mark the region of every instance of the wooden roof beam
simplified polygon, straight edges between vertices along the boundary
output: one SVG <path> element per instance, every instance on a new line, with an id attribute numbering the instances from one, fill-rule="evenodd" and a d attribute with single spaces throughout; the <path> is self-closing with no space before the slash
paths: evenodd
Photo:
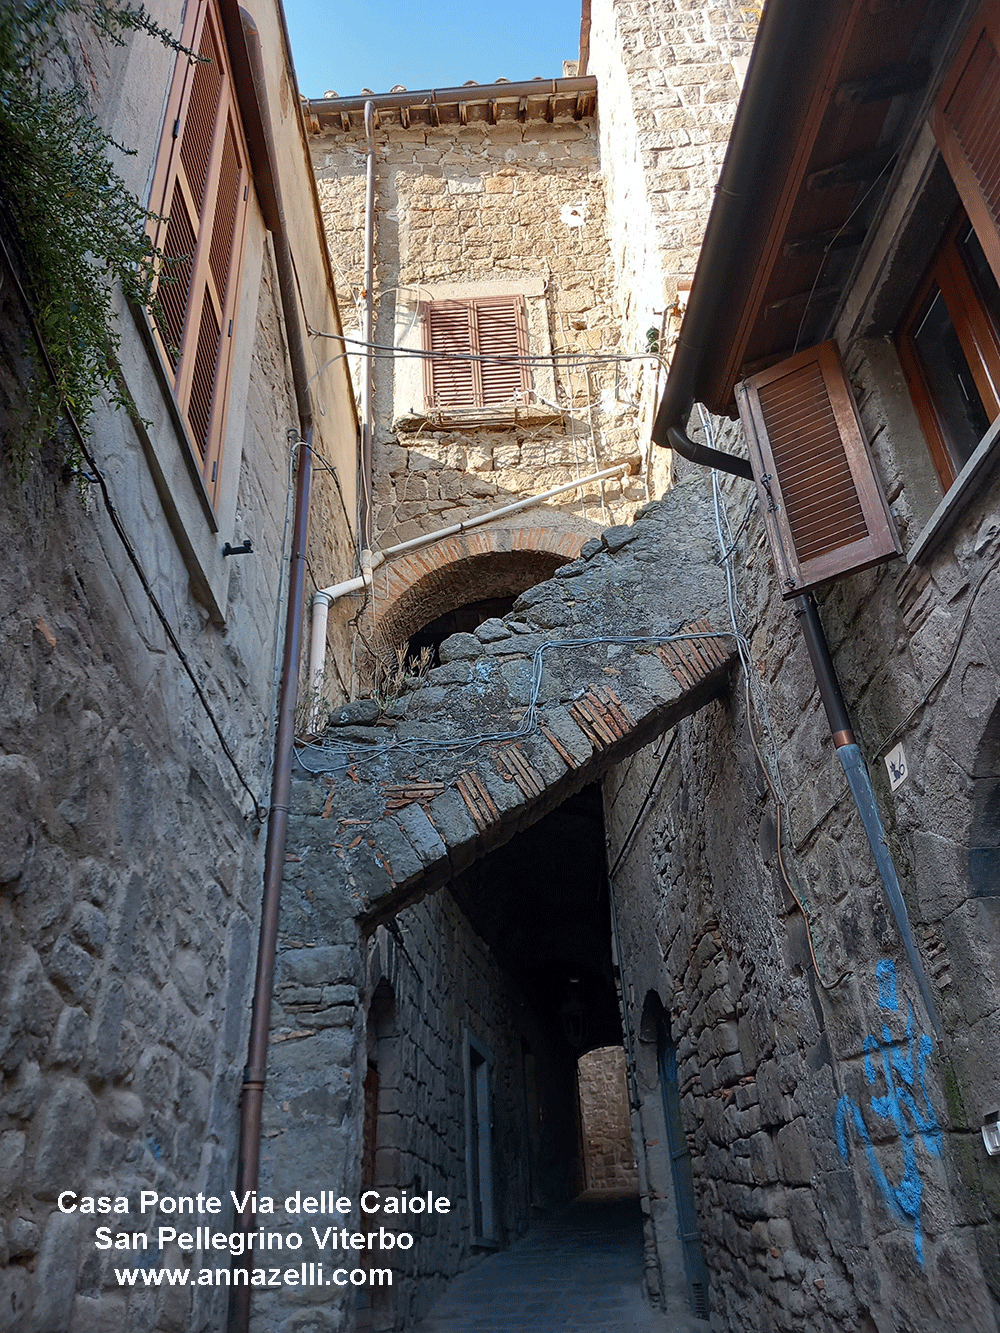
<path id="1" fill-rule="evenodd" d="M 802 291 L 769 303 L 764 307 L 767 313 L 794 308 L 798 306 L 814 305 L 834 299 L 840 295 L 840 288 L 836 286 L 824 286 Z"/>
<path id="2" fill-rule="evenodd" d="M 886 168 L 896 154 L 882 149 L 877 149 L 872 151 L 860 153 L 809 174 L 806 181 L 807 188 L 812 191 L 875 180 Z"/>
<path id="3" fill-rule="evenodd" d="M 834 99 L 836 105 L 842 107 L 860 106 L 890 99 L 895 96 L 916 91 L 924 87 L 930 75 L 931 69 L 929 60 L 921 60 L 911 64 L 903 63 L 887 66 L 863 78 L 844 81 L 837 87 Z"/>
<path id="4" fill-rule="evenodd" d="M 863 242 L 865 233 L 859 230 L 842 229 L 828 229 L 815 233 L 803 235 L 786 241 L 783 247 L 783 255 L 787 258 L 822 255 L 831 251 L 855 248 Z"/>

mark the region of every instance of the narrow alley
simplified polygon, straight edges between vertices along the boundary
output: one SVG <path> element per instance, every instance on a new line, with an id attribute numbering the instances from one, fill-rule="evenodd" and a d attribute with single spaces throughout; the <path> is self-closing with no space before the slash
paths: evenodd
<path id="1" fill-rule="evenodd" d="M 536 1223 L 527 1235 L 504 1252 L 493 1254 L 453 1280 L 414 1333 L 507 1333 L 512 1328 L 544 1333 L 573 1329 L 605 1333 L 699 1333 L 706 1325 L 682 1310 L 670 1315 L 653 1309 L 644 1295 L 642 1222 L 638 1197 L 606 1192 L 586 1194 Z"/>

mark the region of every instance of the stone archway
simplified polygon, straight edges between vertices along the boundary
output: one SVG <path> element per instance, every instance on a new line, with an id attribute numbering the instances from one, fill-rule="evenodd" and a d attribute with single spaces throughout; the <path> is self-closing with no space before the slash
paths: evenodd
<path id="1" fill-rule="evenodd" d="M 537 525 L 529 527 L 487 527 L 445 538 L 382 566 L 374 575 L 373 592 L 377 624 L 375 643 L 377 650 L 393 650 L 407 642 L 416 631 L 445 614 L 471 602 L 513 597 L 552 577 L 558 568 L 577 557 L 587 537 L 579 532 Z"/>

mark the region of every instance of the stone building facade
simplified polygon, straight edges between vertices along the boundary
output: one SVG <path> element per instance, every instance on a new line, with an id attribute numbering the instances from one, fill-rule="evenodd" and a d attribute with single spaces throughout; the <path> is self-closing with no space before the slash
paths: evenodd
<path id="1" fill-rule="evenodd" d="M 376 98 L 373 341 L 397 355 L 377 354 L 374 361 L 372 550 L 385 550 L 617 466 L 618 474 L 560 495 L 539 507 L 499 518 L 475 531 L 480 547 L 430 542 L 415 557 L 389 559 L 373 580 L 363 624 L 379 646 L 393 648 L 430 623 L 471 603 L 485 603 L 479 618 L 509 607 L 512 597 L 550 573 L 604 527 L 627 520 L 651 495 L 641 454 L 637 406 L 626 387 L 631 356 L 647 353 L 645 330 L 625 342 L 611 263 L 592 80 L 568 78 L 510 90 L 506 84 Z M 480 298 L 524 301 L 527 383 L 492 408 L 429 406 L 425 362 L 430 304 Z M 330 247 L 342 286 L 363 310 L 366 142 L 361 99 L 335 98 L 308 104 L 315 129 L 311 143 Z M 449 628 L 475 628 L 469 616 Z M 360 337 L 360 317 L 348 332 Z"/>
<path id="2" fill-rule="evenodd" d="M 240 1098 L 258 928 L 263 842 L 257 806 L 266 808 L 273 749 L 274 674 L 288 592 L 286 511 L 300 426 L 287 348 L 289 321 L 279 298 L 273 236 L 251 184 L 235 310 L 228 419 L 214 495 L 147 319 L 118 301 L 121 373 L 138 407 L 136 421 L 103 405 L 84 427 L 98 474 L 68 475 L 59 441 L 31 441 L 24 477 L 18 474 L 14 444 L 35 428 L 27 406 L 29 379 L 42 371 L 18 288 L 18 261 L 3 272 L 0 528 L 5 555 L 0 583 L 4 671 L 0 805 L 4 812 L 0 891 L 0 1328 L 34 1330 L 219 1329 L 226 1315 L 223 1291 L 123 1290 L 111 1270 L 122 1254 L 96 1248 L 95 1227 L 104 1220 L 148 1238 L 123 1264 L 147 1271 L 180 1257 L 157 1250 L 158 1215 L 138 1210 L 141 1188 L 167 1195 L 228 1192 L 234 1186 Z M 75 77 L 89 90 L 91 106 L 112 138 L 137 150 L 116 164 L 128 188 L 146 202 L 152 189 L 178 56 L 142 32 L 118 46 L 100 40 L 82 23 L 70 31 L 62 76 Z M 275 175 L 288 199 L 287 232 L 306 290 L 309 323 L 338 327 L 277 7 L 262 6 L 257 17 L 276 152 Z M 326 410 L 313 439 L 318 452 L 341 471 L 348 505 L 353 505 L 356 425 L 348 382 L 338 366 L 316 382 Z M 319 527 L 310 557 L 347 573 L 351 537 L 331 479 L 320 472 L 316 489 Z M 104 1218 L 56 1206 L 65 1190 L 75 1197 L 123 1196 L 130 1212 Z M 176 3 L 149 5 L 154 20 L 181 36 L 202 7 Z M 252 551 L 227 557 L 223 548 L 249 539 Z M 224 47 L 210 68 L 221 68 L 234 57 Z M 344 641 L 333 632 L 331 654 L 342 654 Z"/>
<path id="3" fill-rule="evenodd" d="M 775 0 L 763 18 L 761 64 L 737 138 L 744 193 L 724 176 L 718 217 L 744 206 L 743 226 L 710 238 L 718 294 L 712 326 L 682 329 L 673 365 L 708 347 L 704 397 L 716 414 L 678 422 L 696 441 L 747 458 L 730 393 L 733 375 L 750 379 L 827 338 L 836 341 L 905 558 L 849 573 L 815 593 L 856 741 L 827 740 L 828 724 L 808 652 L 767 550 L 768 492 L 727 476 L 714 494 L 706 473 L 683 461 L 668 499 L 581 548 L 580 558 L 523 596 L 510 614 L 442 643 L 442 666 L 399 705 L 396 737 L 430 742 L 458 729 L 490 738 L 449 765 L 427 749 L 365 753 L 362 733 L 329 738 L 319 769 L 343 771 L 348 752 L 360 782 L 333 788 L 387 853 L 383 863 L 343 844 L 343 875 L 358 895 L 362 933 L 448 881 L 506 839 L 510 847 L 578 782 L 600 776 L 639 1166 L 646 1213 L 649 1287 L 664 1310 L 696 1309 L 715 1328 L 918 1330 L 997 1328 L 996 1164 L 984 1145 L 996 1113 L 995 778 L 998 678 L 991 598 L 996 576 L 995 410 L 952 483 L 928 462 L 925 418 L 904 375 L 900 339 L 919 273 L 936 262 L 961 199 L 988 254 L 995 253 L 967 179 L 942 148 L 942 102 L 970 51 L 997 51 L 991 9 L 900 3 L 877 29 L 867 21 L 881 5 L 825 5 L 802 41 L 801 8 Z M 602 13 L 593 20 L 634 88 L 635 136 L 612 135 L 622 197 L 637 200 L 633 231 L 615 230 L 613 185 L 604 185 L 614 264 L 640 272 L 639 255 L 684 252 L 685 236 L 645 244 L 666 222 L 659 186 L 681 188 L 666 151 L 670 115 L 667 43 L 653 42 L 695 11 L 665 5 Z M 596 659 L 583 644 L 560 671 L 551 639 L 583 639 L 582 620 L 599 637 L 654 637 L 700 626 L 699 666 L 637 643 Z M 866 759 L 885 837 L 869 839 L 834 747 L 857 743 Z M 319 849 L 323 784 L 314 779 L 299 797 L 310 885 L 332 876 Z M 667 612 L 653 550 L 692 553 L 700 545 L 706 562 Z M 686 689 L 705 684 L 680 720 L 663 709 L 662 667 Z M 717 152 L 711 133 L 679 171 L 698 171 Z M 614 599 L 632 575 L 646 593 L 627 607 Z M 708 647 L 716 635 L 730 638 L 713 675 Z M 886 848 L 901 889 L 887 895 Z M 425 800 L 395 806 L 420 780 Z M 654 291 L 668 276 L 648 261 Z M 662 78 L 663 107 L 645 92 Z M 730 591 L 713 583 L 729 563 Z M 696 281 L 690 310 L 705 309 Z M 679 1256 L 677 1229 L 693 1238 Z"/>

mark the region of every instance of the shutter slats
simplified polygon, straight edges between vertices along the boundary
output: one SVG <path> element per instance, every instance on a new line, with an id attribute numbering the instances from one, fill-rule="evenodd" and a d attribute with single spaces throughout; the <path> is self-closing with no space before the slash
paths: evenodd
<path id="1" fill-rule="evenodd" d="M 996 127 L 1000 113 L 1000 63 L 990 41 L 984 33 L 980 38 L 946 111 L 958 140 L 980 185 L 985 203 L 995 224 L 1000 218 L 1000 145 L 997 140 Z"/>
<path id="2" fill-rule="evenodd" d="M 162 245 L 163 253 L 169 262 L 166 269 L 166 279 L 157 286 L 157 298 L 163 312 L 166 340 L 166 351 L 172 366 L 176 370 L 182 340 L 193 266 L 194 234 L 180 188 L 175 186 L 166 232 Z"/>
<path id="3" fill-rule="evenodd" d="M 471 361 L 452 359 L 470 355 L 472 351 L 472 332 L 469 309 L 464 305 L 443 305 L 431 303 L 428 315 L 429 348 L 435 359 L 431 361 L 432 401 L 434 406 L 460 406 L 470 404 L 474 398 L 473 370 Z"/>
<path id="4" fill-rule="evenodd" d="M 195 0 L 185 24 L 185 42 L 203 58 L 192 67 L 185 55 L 179 58 L 171 91 L 162 149 L 167 161 L 153 195 L 170 201 L 170 213 L 155 235 L 169 261 L 156 294 L 163 311 L 160 330 L 178 407 L 188 426 L 192 451 L 198 460 L 210 500 L 217 501 L 230 379 L 234 329 L 239 291 L 239 276 L 250 197 L 246 149 L 219 16 L 214 0 Z"/>
<path id="5" fill-rule="evenodd" d="M 527 352 L 526 326 L 523 297 L 505 297 L 431 302 L 425 308 L 425 345 L 432 354 L 426 381 L 430 407 L 478 408 L 517 402 L 519 395 L 530 390 L 530 373 L 522 361 Z"/>
<path id="6" fill-rule="evenodd" d="M 196 207 L 200 211 L 204 197 L 208 166 L 222 86 L 222 75 L 218 52 L 209 23 L 204 24 L 199 51 L 202 60 L 195 66 L 192 90 L 184 125 L 180 156 Z"/>
<path id="7" fill-rule="evenodd" d="M 797 595 L 832 577 L 863 568 L 900 552 L 898 542 L 862 432 L 835 344 L 829 343 L 797 355 L 736 387 L 740 413 L 751 447 L 751 460 L 775 561 L 787 596 Z"/>
<path id="8" fill-rule="evenodd" d="M 231 123 L 227 124 L 219 176 L 219 185 L 209 259 L 209 264 L 216 286 L 219 305 L 224 306 L 240 192 L 240 161 Z"/>
<path id="9" fill-rule="evenodd" d="M 207 290 L 203 295 L 203 300 L 188 413 L 195 441 L 204 459 L 207 449 L 220 329 L 211 304 Z"/>
<path id="10" fill-rule="evenodd" d="M 1000 6 L 993 0 L 983 5 L 947 75 L 930 114 L 930 123 L 950 174 L 995 276 L 1000 282 L 1000 141 L 995 130 L 1000 120 Z"/>
<path id="11" fill-rule="evenodd" d="M 796 549 L 803 558 L 815 556 L 866 535 L 867 531 L 850 468 L 819 366 L 813 362 L 761 392 L 760 404 L 777 468 L 788 519 L 795 535 Z M 811 465 L 820 459 L 826 468 L 823 472 Z"/>

